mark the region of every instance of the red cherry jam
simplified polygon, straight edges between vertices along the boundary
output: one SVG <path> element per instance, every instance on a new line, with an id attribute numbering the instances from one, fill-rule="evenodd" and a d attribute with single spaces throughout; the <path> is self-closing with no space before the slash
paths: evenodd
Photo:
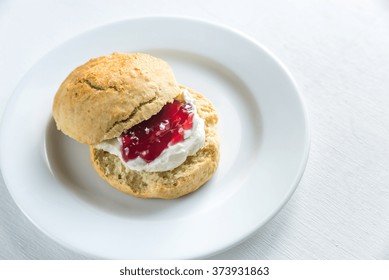
<path id="1" fill-rule="evenodd" d="M 121 151 L 124 161 L 127 161 L 135 159 L 139 156 L 148 163 L 152 162 L 156 158 L 169 146 L 176 144 L 184 139 L 184 131 L 192 128 L 193 124 L 193 118 L 194 114 L 192 104 L 174 100 L 174 102 L 166 104 L 161 111 L 149 119 L 138 124 L 126 131 L 120 136 L 122 142 Z"/>

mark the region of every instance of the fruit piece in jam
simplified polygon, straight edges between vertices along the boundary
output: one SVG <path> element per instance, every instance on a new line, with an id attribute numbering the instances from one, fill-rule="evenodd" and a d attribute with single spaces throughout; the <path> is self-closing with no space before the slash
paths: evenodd
<path id="1" fill-rule="evenodd" d="M 121 149 L 122 156 L 125 162 L 136 159 L 139 156 L 148 163 L 152 162 L 156 158 L 169 146 L 177 143 L 183 141 L 185 130 L 192 130 L 194 111 L 191 103 L 181 102 L 175 99 L 172 103 L 168 103 L 162 108 L 160 112 L 148 119 L 138 124 L 126 131 L 120 136 L 122 144 Z"/>

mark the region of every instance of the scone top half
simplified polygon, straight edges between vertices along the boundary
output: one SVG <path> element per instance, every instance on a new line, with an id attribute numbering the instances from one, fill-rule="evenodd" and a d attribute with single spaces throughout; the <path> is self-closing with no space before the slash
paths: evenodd
<path id="1" fill-rule="evenodd" d="M 59 129 L 67 135 L 82 143 L 92 145 L 97 144 L 105 140 L 117 137 L 124 131 L 158 113 L 166 103 L 172 100 L 180 94 L 181 90 L 169 65 L 164 61 L 146 54 L 137 53 L 133 54 L 115 53 L 114 54 L 93 59 L 80 66 L 70 73 L 58 90 L 53 103 L 53 116 Z"/>

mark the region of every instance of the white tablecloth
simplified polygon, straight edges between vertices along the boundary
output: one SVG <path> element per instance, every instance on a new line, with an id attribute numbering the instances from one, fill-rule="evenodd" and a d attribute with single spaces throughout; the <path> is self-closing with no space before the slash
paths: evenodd
<path id="1" fill-rule="evenodd" d="M 46 0 L 30 1 L 0 0 L 0 114 L 4 111 L 8 99 L 24 74 L 40 57 L 57 45 L 79 33 L 103 24 L 135 16 L 152 15 L 175 15 L 197 17 L 233 27 L 251 36 L 269 48 L 282 60 L 292 73 L 300 87 L 309 110 L 312 135 L 311 153 L 305 174 L 293 197 L 278 215 L 249 239 L 237 246 L 212 258 L 223 259 L 389 259 L 389 2 L 382 0 L 363 1 L 313 0 L 289 1 L 253 1 L 244 0 L 236 1 L 208 0 L 190 1 L 168 0 L 118 1 L 87 0 L 52 1 Z M 86 257 L 62 247 L 35 228 L 21 212 L 11 198 L 2 178 L 0 178 L 0 259 L 82 259 Z"/>

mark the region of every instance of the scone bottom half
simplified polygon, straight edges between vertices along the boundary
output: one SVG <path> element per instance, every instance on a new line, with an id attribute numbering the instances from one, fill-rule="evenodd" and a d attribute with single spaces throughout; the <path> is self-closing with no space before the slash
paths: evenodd
<path id="1" fill-rule="evenodd" d="M 196 190 L 211 178 L 217 169 L 219 158 L 219 141 L 216 129 L 218 119 L 216 111 L 211 102 L 199 93 L 178 84 L 170 67 L 165 61 L 146 54 L 138 53 L 129 54 L 121 53 L 116 53 L 109 55 L 92 59 L 71 72 L 61 85 L 56 94 L 53 104 L 53 116 L 58 129 L 79 142 L 90 145 L 90 154 L 92 163 L 99 176 L 118 190 L 137 197 L 171 199 L 180 197 Z M 168 103 L 181 98 L 183 89 L 189 90 L 190 94 L 196 101 L 197 113 L 200 118 L 204 120 L 205 143 L 194 155 L 188 156 L 182 164 L 172 170 L 157 172 L 138 171 L 127 168 L 119 157 L 96 147 L 101 142 L 119 137 L 122 133 L 157 114 Z"/>
<path id="2" fill-rule="evenodd" d="M 156 172 L 136 171 L 126 168 L 118 157 L 102 150 L 90 146 L 91 161 L 98 174 L 112 186 L 123 192 L 137 197 L 148 198 L 155 198 L 172 199 L 177 198 L 195 191 L 207 182 L 213 176 L 217 169 L 220 155 L 219 152 L 219 139 L 216 128 L 218 120 L 216 111 L 211 102 L 199 93 L 191 89 L 188 89 L 192 96 L 196 98 L 197 111 L 199 115 L 205 122 L 205 144 L 197 153 L 187 158 L 184 163 L 172 170 L 161 172 Z"/>

